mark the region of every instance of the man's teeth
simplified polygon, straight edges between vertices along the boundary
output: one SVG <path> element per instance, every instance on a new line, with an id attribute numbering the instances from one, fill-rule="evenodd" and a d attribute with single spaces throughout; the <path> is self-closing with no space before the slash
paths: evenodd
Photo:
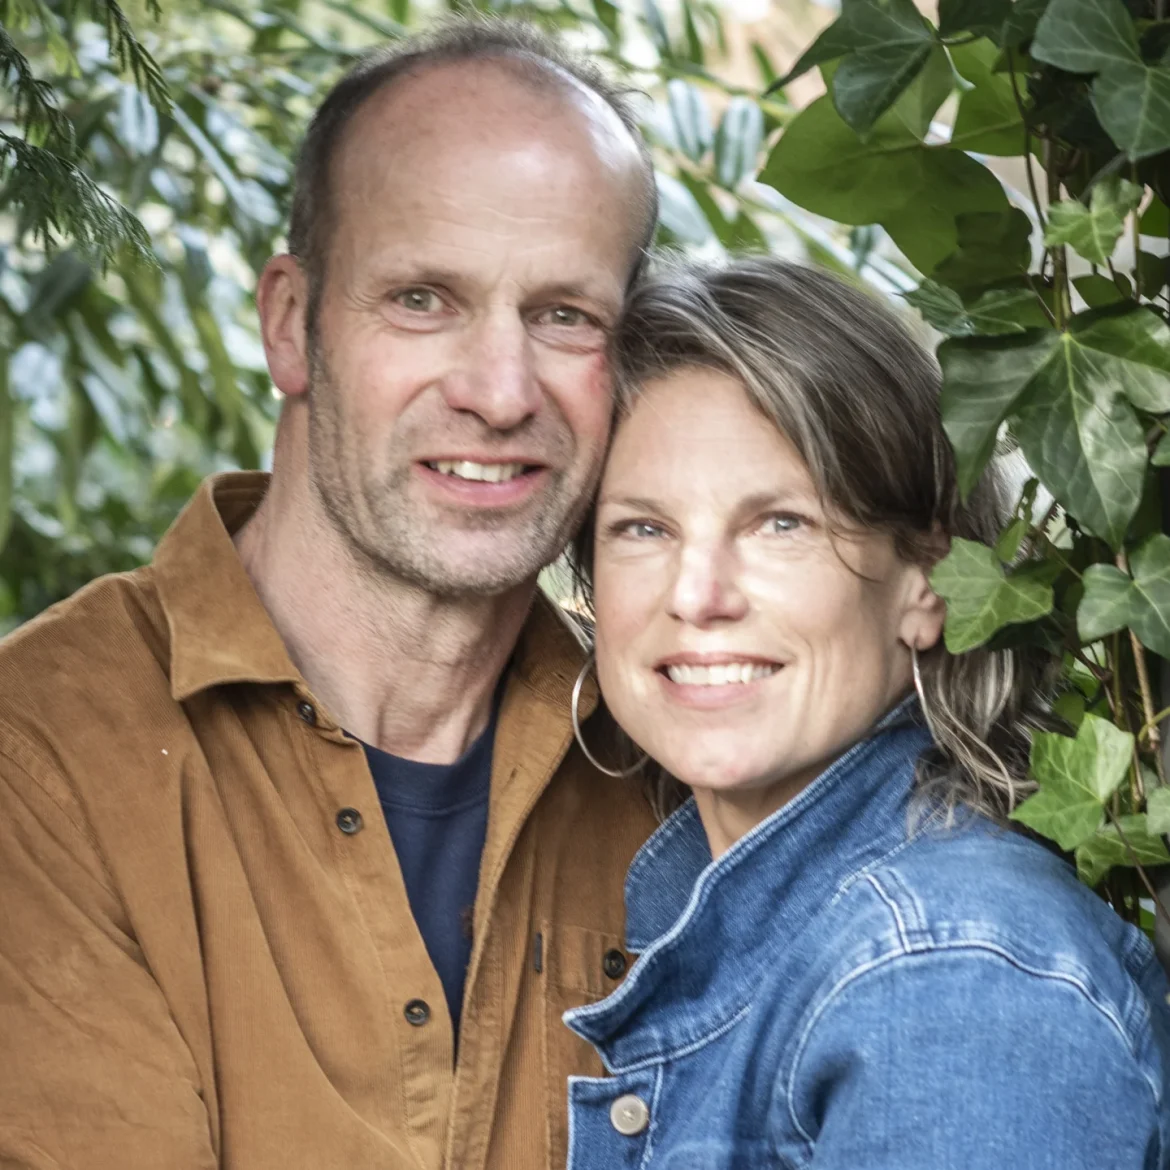
<path id="1" fill-rule="evenodd" d="M 521 463 L 481 464 L 467 461 L 435 461 L 428 465 L 443 474 L 467 480 L 493 483 L 506 482 L 523 473 L 526 465 Z"/>
<path id="2" fill-rule="evenodd" d="M 718 686 L 751 682 L 774 674 L 780 668 L 775 664 L 743 663 L 729 663 L 709 666 L 676 664 L 668 666 L 666 672 L 671 681 L 682 685 L 699 686 Z"/>

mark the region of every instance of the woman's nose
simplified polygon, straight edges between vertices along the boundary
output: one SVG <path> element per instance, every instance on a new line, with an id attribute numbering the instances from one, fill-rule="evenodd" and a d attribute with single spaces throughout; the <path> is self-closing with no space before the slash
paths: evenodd
<path id="1" fill-rule="evenodd" d="M 747 613 L 746 597 L 740 586 L 738 558 L 733 548 L 723 545 L 713 546 L 691 546 L 683 549 L 678 560 L 678 569 L 668 603 L 670 615 L 688 624 L 702 627 L 721 622 L 738 621 Z"/>

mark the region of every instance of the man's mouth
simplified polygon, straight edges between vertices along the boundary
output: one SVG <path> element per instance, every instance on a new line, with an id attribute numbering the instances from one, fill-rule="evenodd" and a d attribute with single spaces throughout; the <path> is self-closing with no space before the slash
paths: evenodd
<path id="1" fill-rule="evenodd" d="M 731 662 L 710 665 L 688 664 L 670 664 L 659 668 L 671 681 L 679 685 L 715 687 L 750 683 L 773 675 L 780 669 L 779 663 L 741 662 Z"/>
<path id="2" fill-rule="evenodd" d="M 519 462 L 495 463 L 480 463 L 468 461 L 428 460 L 423 462 L 428 468 L 441 474 L 467 481 L 490 483 L 506 483 L 522 475 L 539 469 L 536 465 Z"/>

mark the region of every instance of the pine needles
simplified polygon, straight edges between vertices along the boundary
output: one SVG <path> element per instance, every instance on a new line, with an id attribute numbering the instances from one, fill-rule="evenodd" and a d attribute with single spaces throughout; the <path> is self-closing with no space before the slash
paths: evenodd
<path id="1" fill-rule="evenodd" d="M 74 129 L 53 85 L 35 74 L 27 57 L 19 48 L 10 30 L 22 29 L 34 23 L 59 58 L 73 56 L 64 33 L 82 12 L 80 0 L 67 3 L 61 15 L 51 12 L 42 0 L 0 0 L 0 81 L 9 95 L 8 128 L 0 129 L 0 208 L 15 212 L 19 239 L 27 234 L 50 249 L 69 241 L 102 269 L 115 260 L 154 261 L 148 235 L 136 216 L 80 169 Z M 158 64 L 138 39 L 117 0 L 89 0 L 84 13 L 104 27 L 111 58 L 122 72 L 129 74 L 151 103 L 165 113 L 171 105 L 166 83 Z M 155 17 L 161 14 L 156 0 L 148 0 L 148 10 Z"/>

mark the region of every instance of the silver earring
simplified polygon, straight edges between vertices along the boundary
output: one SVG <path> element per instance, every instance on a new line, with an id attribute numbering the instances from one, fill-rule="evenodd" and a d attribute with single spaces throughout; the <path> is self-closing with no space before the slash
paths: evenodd
<path id="1" fill-rule="evenodd" d="M 911 656 L 913 680 L 919 703 L 928 729 L 937 743 L 937 736 L 934 729 L 934 725 L 926 699 L 917 648 L 911 644 L 910 649 Z"/>
<path id="2" fill-rule="evenodd" d="M 610 777 L 621 778 L 631 775 L 642 767 L 648 758 L 646 753 L 632 766 L 624 770 L 616 770 L 605 767 L 596 759 L 584 741 L 580 725 L 578 710 L 580 695 L 585 678 L 593 662 L 593 655 L 589 656 L 578 676 L 573 688 L 571 702 L 571 717 L 574 736 L 580 749 L 587 759 L 597 770 Z"/>

